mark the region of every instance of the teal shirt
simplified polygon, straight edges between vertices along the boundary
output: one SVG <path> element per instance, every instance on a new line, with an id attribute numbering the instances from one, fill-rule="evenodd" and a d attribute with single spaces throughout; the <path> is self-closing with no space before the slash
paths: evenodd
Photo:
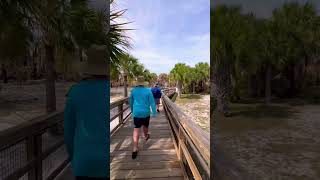
<path id="1" fill-rule="evenodd" d="M 156 107 L 152 92 L 150 88 L 142 87 L 135 87 L 131 90 L 130 101 L 130 105 L 133 117 L 144 118 L 150 116 L 150 113 L 153 117 L 157 115 Z M 150 108 L 151 106 L 152 112 L 151 114 Z"/>
<path id="2" fill-rule="evenodd" d="M 102 177 L 110 177 L 110 171 L 109 162 L 110 148 L 109 135 L 110 129 L 109 122 L 110 106 L 109 102 L 110 100 L 110 94 L 109 81 L 105 80 L 83 80 L 71 88 L 68 94 L 64 115 L 64 139 L 71 162 L 72 170 L 75 176 Z"/>

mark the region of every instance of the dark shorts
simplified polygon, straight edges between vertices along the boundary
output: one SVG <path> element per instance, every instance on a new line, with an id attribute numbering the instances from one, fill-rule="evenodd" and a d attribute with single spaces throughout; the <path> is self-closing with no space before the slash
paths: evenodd
<path id="1" fill-rule="evenodd" d="M 141 128 L 142 125 L 147 127 L 149 126 L 150 116 L 149 116 L 145 118 L 142 118 L 134 117 L 134 128 Z"/>
<path id="2" fill-rule="evenodd" d="M 160 98 L 154 98 L 156 104 L 160 104 Z"/>

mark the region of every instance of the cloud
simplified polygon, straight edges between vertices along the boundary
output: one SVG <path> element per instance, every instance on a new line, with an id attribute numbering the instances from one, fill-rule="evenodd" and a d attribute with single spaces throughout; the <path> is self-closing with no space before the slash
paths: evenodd
<path id="1" fill-rule="evenodd" d="M 133 48 L 130 52 L 133 56 L 137 57 L 142 64 L 149 70 L 158 74 L 162 72 L 168 73 L 174 66 L 177 62 L 185 63 L 192 66 L 201 61 L 209 62 L 210 34 L 210 24 L 209 10 L 210 8 L 208 0 L 190 0 L 186 1 L 182 0 L 177 0 L 173 1 L 167 0 L 128 0 L 121 4 L 121 8 L 129 10 L 126 14 L 127 21 L 132 21 L 134 22 L 127 27 L 136 29 L 127 33 L 132 38 Z"/>
<path id="2" fill-rule="evenodd" d="M 206 41 L 204 42 L 210 41 L 210 32 L 202 34 L 194 35 L 187 37 L 187 40 L 193 42 L 202 41 Z"/>

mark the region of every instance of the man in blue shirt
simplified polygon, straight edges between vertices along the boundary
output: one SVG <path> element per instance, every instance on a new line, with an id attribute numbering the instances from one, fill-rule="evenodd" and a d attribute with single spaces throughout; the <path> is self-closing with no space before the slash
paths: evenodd
<path id="1" fill-rule="evenodd" d="M 110 144 L 109 139 L 110 126 L 109 128 L 110 100 L 110 93 L 109 82 L 107 74 L 106 60 L 105 53 L 107 48 L 99 46 L 101 47 L 93 47 L 88 50 L 88 59 L 82 70 L 84 77 L 79 83 L 71 87 L 67 95 L 67 99 L 64 114 L 64 138 L 66 146 L 71 162 L 72 171 L 77 180 L 86 179 L 100 179 L 102 180 L 109 179 L 110 174 L 109 161 Z"/>
<path id="2" fill-rule="evenodd" d="M 160 104 L 160 99 L 162 95 L 161 90 L 159 87 L 159 85 L 157 82 L 156 84 L 151 90 L 153 94 L 154 99 L 157 107 L 157 111 L 160 112 L 159 108 Z"/>
<path id="3" fill-rule="evenodd" d="M 153 96 L 151 90 L 147 87 L 148 83 L 144 81 L 144 77 L 138 77 L 137 81 L 135 85 L 137 85 L 131 90 L 130 101 L 130 106 L 131 108 L 134 125 L 133 138 L 134 144 L 133 149 L 132 158 L 135 159 L 138 153 L 139 132 L 141 127 L 143 127 L 144 134 L 147 141 L 150 137 L 150 134 L 148 132 L 149 123 L 150 119 L 150 114 L 154 117 L 157 115 L 156 108 Z M 152 114 L 150 111 L 150 106 L 152 110 Z"/>

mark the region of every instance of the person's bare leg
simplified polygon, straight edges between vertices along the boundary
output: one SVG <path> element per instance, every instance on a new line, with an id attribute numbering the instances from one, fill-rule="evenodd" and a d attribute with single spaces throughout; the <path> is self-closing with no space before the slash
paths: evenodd
<path id="1" fill-rule="evenodd" d="M 139 138 L 139 134 L 140 128 L 134 128 L 133 135 L 133 152 L 138 151 L 138 146 Z"/>
<path id="2" fill-rule="evenodd" d="M 148 133 L 149 131 L 148 132 L 148 127 L 144 126 L 143 125 L 143 129 L 145 138 L 147 138 Z"/>

